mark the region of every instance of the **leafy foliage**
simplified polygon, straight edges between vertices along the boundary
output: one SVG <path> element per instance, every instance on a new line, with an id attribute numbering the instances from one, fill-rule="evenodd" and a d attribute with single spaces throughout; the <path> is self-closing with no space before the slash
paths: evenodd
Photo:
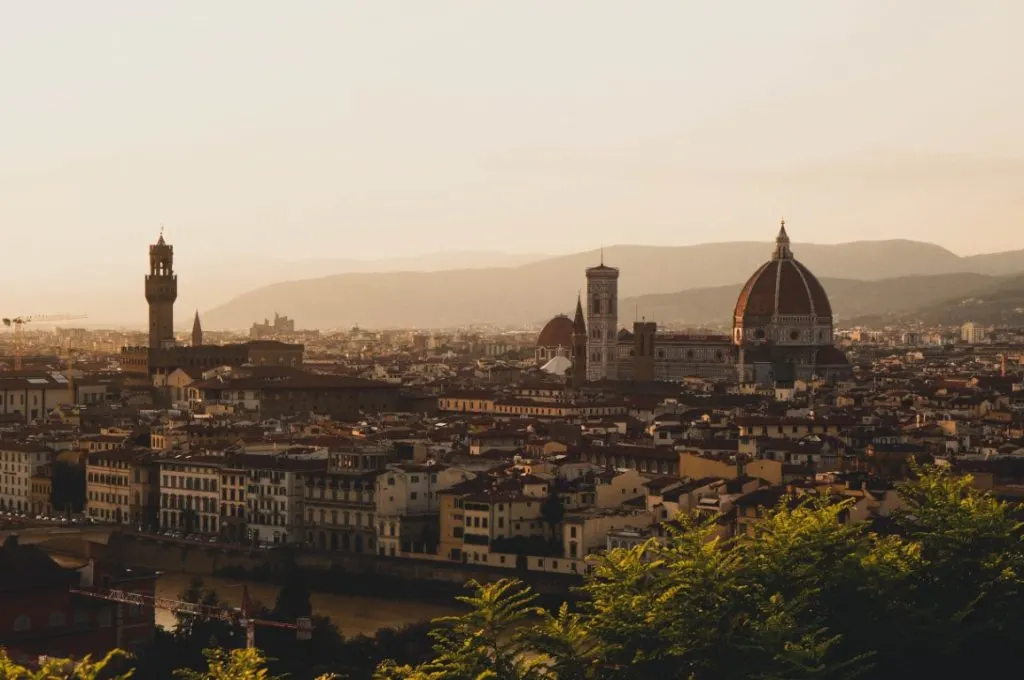
<path id="1" fill-rule="evenodd" d="M 552 489 L 543 502 L 541 509 L 541 514 L 543 519 L 548 526 L 552 537 L 554 537 L 556 528 L 563 520 L 565 515 L 565 509 L 560 497 L 556 492 Z"/>
<path id="2" fill-rule="evenodd" d="M 903 506 L 884 532 L 867 523 L 848 523 L 853 501 L 821 496 L 781 504 L 736 538 L 721 538 L 716 524 L 683 517 L 669 536 L 631 549 L 614 550 L 597 561 L 581 592 L 581 603 L 575 611 L 565 604 L 554 614 L 535 608 L 530 590 L 514 580 L 472 585 L 476 594 L 462 599 L 473 608 L 469 614 L 438 621 L 434 659 L 418 666 L 383 663 L 376 677 L 389 680 L 584 680 L 664 678 L 686 680 L 903 678 L 912 659 L 914 677 L 973 677 L 986 668 L 1015 667 L 1014 641 L 1024 630 L 1021 583 L 1024 553 L 1016 509 L 971 489 L 970 478 L 958 478 L 933 468 L 914 468 L 919 479 L 899 490 Z"/>
<path id="3" fill-rule="evenodd" d="M 273 612 L 285 620 L 293 621 L 300 617 L 307 617 L 311 615 L 312 609 L 309 590 L 306 584 L 304 573 L 297 565 L 293 559 L 289 559 L 285 568 L 285 579 L 278 593 Z"/>
<path id="4" fill-rule="evenodd" d="M 13 662 L 4 650 L 0 647 L 0 680 L 100 680 L 127 680 L 133 676 L 132 670 L 121 674 L 112 674 L 111 669 L 117 659 L 128 656 L 120 650 L 114 650 L 98 661 L 94 661 L 88 656 L 79 661 L 73 662 L 67 659 L 48 659 L 36 669 L 30 669 Z"/>
<path id="5" fill-rule="evenodd" d="M 183 669 L 176 670 L 175 675 L 186 680 L 283 680 L 283 676 L 272 676 L 266 667 L 267 660 L 258 649 L 237 649 L 233 650 L 213 649 L 208 649 L 203 651 L 207 662 L 207 668 L 202 671 Z"/>
<path id="6" fill-rule="evenodd" d="M 741 680 L 829 680 L 975 677 L 1016 665 L 1016 642 L 1024 630 L 1024 548 L 1018 508 L 971 489 L 971 481 L 939 469 L 913 467 L 917 480 L 898 489 L 903 506 L 882 524 L 850 523 L 852 501 L 822 496 L 781 503 L 735 537 L 721 537 L 717 523 L 684 517 L 667 537 L 602 556 L 581 588 L 578 607 L 565 604 L 552 613 L 536 606 L 537 596 L 516 579 L 468 584 L 473 593 L 458 599 L 470 608 L 466 614 L 437 620 L 431 632 L 433 654 L 425 659 L 421 629 L 345 641 L 329 621 L 317 621 L 312 640 L 303 647 L 271 630 L 259 642 L 277 662 L 253 650 L 206 649 L 202 670 L 176 673 L 189 680 L 275 680 L 277 672 L 312 678 L 327 668 L 344 673 L 342 677 L 387 680 Z M 0 679 L 98 678 L 108 660 L 74 666 L 56 661 L 46 673 L 21 669 L 0 653 Z M 308 596 L 298 581 L 269 617 L 305 610 Z M 175 639 L 177 645 L 210 632 L 183 618 L 191 637 Z M 186 596 L 216 602 L 216 597 L 196 582 Z M 371 672 L 368 664 L 389 657 Z"/>

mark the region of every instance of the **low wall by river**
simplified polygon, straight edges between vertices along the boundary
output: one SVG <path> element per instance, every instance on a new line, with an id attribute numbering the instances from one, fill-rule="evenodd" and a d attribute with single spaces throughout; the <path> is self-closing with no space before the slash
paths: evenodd
<path id="1" fill-rule="evenodd" d="M 465 583 L 471 580 L 491 582 L 504 577 L 517 577 L 528 583 L 539 593 L 565 597 L 572 586 L 580 584 L 578 577 L 561 574 L 522 571 L 445 562 L 436 560 L 403 558 L 347 553 L 330 553 L 295 551 L 293 555 L 295 563 L 311 574 L 332 574 L 352 579 L 356 583 L 374 581 L 425 585 L 424 596 L 461 591 Z M 283 552 L 197 544 L 193 545 L 132 534 L 123 533 L 112 536 L 108 548 L 108 556 L 124 564 L 150 568 L 166 572 L 178 572 L 203 576 L 222 574 L 249 574 L 257 577 L 275 572 L 282 564 Z"/>

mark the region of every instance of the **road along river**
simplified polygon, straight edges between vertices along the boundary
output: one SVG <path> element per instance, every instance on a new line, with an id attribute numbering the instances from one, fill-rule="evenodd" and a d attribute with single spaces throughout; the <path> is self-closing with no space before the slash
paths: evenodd
<path id="1" fill-rule="evenodd" d="M 346 638 L 361 634 L 372 635 L 381 628 L 395 628 L 460 612 L 454 605 L 449 606 L 405 600 L 397 600 L 316 592 L 310 592 L 314 616 L 328 616 Z M 240 606 L 242 597 L 242 584 L 247 585 L 251 599 L 272 607 L 276 599 L 279 587 L 273 584 L 214 577 L 202 577 L 204 586 L 215 591 L 220 599 L 234 607 Z M 158 597 L 178 598 L 194 577 L 183 573 L 165 573 L 157 580 L 157 593 Z M 159 608 L 156 613 L 156 623 L 170 630 L 175 624 L 175 618 L 171 612 Z"/>

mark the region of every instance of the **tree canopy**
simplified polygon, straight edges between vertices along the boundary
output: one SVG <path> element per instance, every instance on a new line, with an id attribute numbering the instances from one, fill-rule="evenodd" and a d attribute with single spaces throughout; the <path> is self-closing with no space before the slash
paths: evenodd
<path id="1" fill-rule="evenodd" d="M 299 654 L 324 659 L 324 664 L 290 665 L 298 679 L 334 669 L 351 678 L 373 676 L 379 680 L 741 680 L 960 678 L 1016 667 L 1016 641 L 1024 631 L 1024 545 L 1018 516 L 1022 509 L 971 489 L 971 480 L 934 468 L 920 468 L 916 480 L 898 489 L 902 508 L 876 522 L 848 523 L 851 502 L 824 496 L 788 499 L 764 514 L 741 536 L 721 538 L 715 522 L 683 517 L 669 535 L 632 548 L 613 550 L 599 558 L 573 601 L 551 612 L 537 606 L 536 594 L 515 578 L 469 585 L 472 593 L 460 598 L 469 612 L 434 621 L 432 657 L 415 646 L 383 639 L 343 642 L 335 628 L 318 626 L 311 645 Z M 182 675 L 191 679 L 233 677 L 270 680 L 274 662 L 253 651 L 206 651 L 205 670 Z M 0 655 L 0 678 L 98 677 L 95 665 L 86 662 L 80 675 L 56 674 L 69 666 L 53 665 L 54 675 L 34 675 Z M 393 660 L 381 663 L 374 673 L 343 649 L 364 659 L 393 652 Z M 298 581 L 281 609 L 307 606 Z M 197 582 L 188 594 L 202 600 L 216 600 Z M 284 639 L 271 649 L 286 649 Z"/>
<path id="2" fill-rule="evenodd" d="M 917 470 L 919 478 L 899 490 L 903 507 L 883 523 L 846 523 L 850 502 L 812 496 L 797 504 L 786 500 L 753 525 L 752 534 L 720 539 L 715 524 L 683 517 L 667 539 L 653 539 L 635 548 L 614 550 L 601 558 L 581 589 L 579 605 L 551 612 L 535 607 L 530 589 L 515 579 L 471 586 L 475 593 L 462 599 L 473 608 L 467 615 L 437 621 L 434 659 L 416 666 L 385 663 L 377 670 L 380 680 L 460 680 L 747 679 L 778 680 L 906 677 L 909 667 L 914 677 L 971 677 L 983 668 L 1015 667 L 1015 640 L 1024 630 L 1021 584 L 1024 558 L 1017 508 L 972 490 L 970 480 L 933 468 Z"/>

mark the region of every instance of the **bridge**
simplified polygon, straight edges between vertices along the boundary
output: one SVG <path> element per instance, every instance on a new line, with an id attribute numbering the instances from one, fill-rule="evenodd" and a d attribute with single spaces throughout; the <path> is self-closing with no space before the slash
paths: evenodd
<path id="1" fill-rule="evenodd" d="M 8 526 L 0 528 L 0 544 L 10 535 L 17 535 L 19 543 L 25 545 L 38 544 L 57 539 L 73 539 L 91 543 L 108 544 L 111 535 L 116 532 L 117 528 L 89 525 L 91 526 Z"/>

